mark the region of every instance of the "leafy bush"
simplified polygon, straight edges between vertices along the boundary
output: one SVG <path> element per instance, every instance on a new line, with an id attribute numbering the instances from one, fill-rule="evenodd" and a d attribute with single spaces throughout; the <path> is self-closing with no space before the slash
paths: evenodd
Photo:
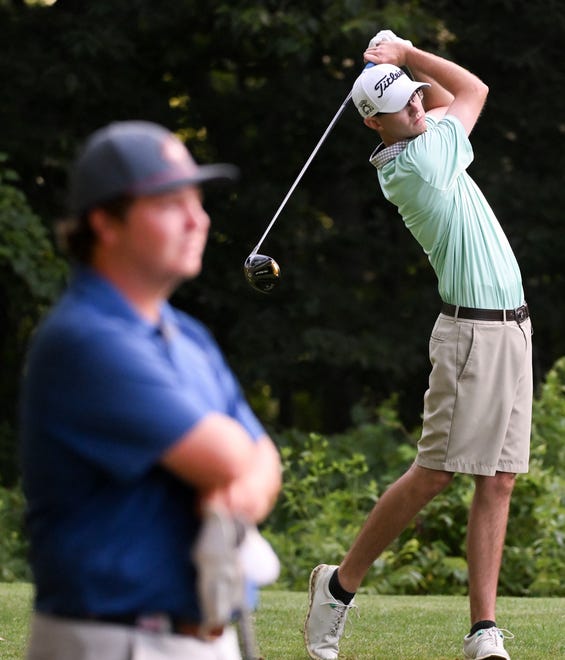
<path id="1" fill-rule="evenodd" d="M 283 567 L 279 584 L 290 589 L 305 590 L 310 570 L 319 563 L 339 563 L 381 492 L 405 471 L 415 456 L 417 433 L 409 434 L 398 421 L 394 399 L 381 406 L 374 421 L 366 417 L 366 411 L 357 411 L 358 426 L 345 433 L 330 437 L 290 431 L 277 436 L 284 463 L 284 489 L 264 531 L 278 553 Z M 558 471 L 565 457 L 565 358 L 556 363 L 534 403 L 531 461 L 529 474 L 518 476 L 513 496 L 499 589 L 500 595 L 563 596 L 565 591 L 562 575 L 565 564 L 565 481 Z M 461 594 L 467 592 L 467 569 L 465 549 L 467 517 L 474 490 L 473 477 L 457 474 L 448 488 L 425 507 L 405 530 L 374 563 L 363 584 L 363 591 L 371 593 L 406 594 Z"/>
<path id="2" fill-rule="evenodd" d="M 7 489 L 0 486 L 0 581 L 7 582 L 26 580 L 30 580 L 30 572 L 27 560 L 27 553 L 28 543 L 23 531 L 23 517 L 25 505 L 23 496 L 20 488 Z"/>
<path id="3" fill-rule="evenodd" d="M 344 553 L 353 535 L 362 523 L 366 513 L 377 500 L 377 489 L 374 480 L 369 477 L 367 465 L 363 455 L 354 451 L 347 457 L 334 455 L 330 449 L 328 440 L 320 435 L 293 431 L 283 436 L 287 444 L 281 448 L 285 481 L 284 491 L 265 531 L 265 535 L 272 541 L 284 565 L 283 582 L 286 587 L 304 587 L 309 573 L 307 569 L 318 563 L 322 553 L 328 561 L 337 561 Z"/>
<path id="4" fill-rule="evenodd" d="M 530 472 L 518 478 L 511 506 L 511 513 L 501 574 L 501 585 L 505 592 L 514 595 L 565 596 L 565 584 L 562 577 L 565 566 L 565 482 L 561 468 L 565 460 L 565 357 L 558 360 L 548 373 L 533 406 L 532 441 Z"/>
<path id="5" fill-rule="evenodd" d="M 67 274 L 67 265 L 56 253 L 48 232 L 41 220 L 31 209 L 24 195 L 15 185 L 18 180 L 17 174 L 6 166 L 6 156 L 0 152 L 0 365 L 0 399 L 3 405 L 0 415 L 0 483 L 5 486 L 14 484 L 17 480 L 17 466 L 15 460 L 15 413 L 17 405 L 17 386 L 27 343 L 39 319 L 60 290 Z"/>
<path id="6" fill-rule="evenodd" d="M 399 421 L 394 399 L 379 407 L 375 419 L 370 419 L 360 407 L 354 414 L 360 424 L 349 432 L 326 438 L 320 435 L 290 431 L 277 437 L 283 458 L 284 474 L 284 490 L 264 532 L 279 553 L 283 566 L 280 583 L 287 588 L 305 589 L 310 570 L 320 562 L 339 563 L 381 492 L 411 465 L 416 453 L 416 437 L 408 433 Z M 413 522 L 410 526 L 377 560 L 364 583 L 364 591 L 383 593 L 462 593 L 466 578 L 466 562 L 460 557 L 469 499 L 469 484 L 456 477 L 448 495 L 443 494 L 434 500 Z"/>
<path id="7" fill-rule="evenodd" d="M 553 366 L 546 376 L 540 392 L 534 401 L 533 410 L 532 435 L 532 455 L 541 461 L 544 467 L 556 470 L 565 464 L 565 357 L 561 357 Z"/>
<path id="8" fill-rule="evenodd" d="M 339 563 L 382 491 L 404 472 L 415 456 L 417 434 L 410 434 L 400 425 L 393 400 L 382 405 L 373 420 L 359 409 L 357 413 L 358 425 L 348 432 L 330 437 L 291 430 L 277 436 L 283 460 L 284 489 L 263 530 L 281 559 L 282 571 L 278 586 L 298 590 L 306 589 L 309 573 L 320 562 Z M 565 434 L 559 432 L 565 416 L 565 362 L 563 358 L 551 371 L 535 402 L 530 472 L 518 477 L 511 505 L 511 512 L 500 579 L 500 595 L 564 596 L 563 570 L 565 566 L 565 481 L 559 469 L 563 460 Z M 424 508 L 409 526 L 374 563 L 363 585 L 364 592 L 395 594 L 462 594 L 467 592 L 467 569 L 465 557 L 465 539 L 468 510 L 473 494 L 473 479 L 465 475 L 455 475 L 452 484 Z M 10 581 L 29 578 L 26 560 L 27 545 L 21 526 L 24 506 L 20 488 L 0 489 L 0 580 Z"/>
<path id="9" fill-rule="evenodd" d="M 17 173 L 5 166 L 7 157 L 0 152 L 0 267 L 5 268 L 14 276 L 14 282 L 23 283 L 29 302 L 25 309 L 29 308 L 35 311 L 38 306 L 40 312 L 44 310 L 41 306 L 52 302 L 60 291 L 67 273 L 67 264 L 56 253 L 49 233 L 38 216 L 32 211 L 23 193 L 14 185 L 18 180 Z M 25 301 L 19 300 L 20 306 Z"/>

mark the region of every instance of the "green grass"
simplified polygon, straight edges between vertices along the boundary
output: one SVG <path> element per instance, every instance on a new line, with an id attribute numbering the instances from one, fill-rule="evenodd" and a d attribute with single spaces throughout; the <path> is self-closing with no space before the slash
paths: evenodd
<path id="1" fill-rule="evenodd" d="M 14 584 L 0 583 L 0 639 L 0 659 L 5 660 L 22 660 L 27 636 L 32 592 L 29 584 Z"/>
<path id="2" fill-rule="evenodd" d="M 462 638 L 468 627 L 468 606 L 466 597 L 444 596 L 374 596 L 358 595 L 358 612 L 353 611 L 346 627 L 346 637 L 342 640 L 340 660 L 461 660 Z M 500 598 L 498 604 L 498 624 L 514 633 L 516 639 L 507 641 L 506 647 L 513 658 L 521 660 L 565 659 L 565 598 Z M 257 633 L 262 655 L 267 660 L 298 660 L 306 658 L 302 638 L 302 628 L 307 605 L 306 593 L 266 590 L 261 595 L 260 607 L 256 615 Z M 23 660 L 30 611 L 31 587 L 26 584 L 0 584 L 0 638 L 0 659 L 5 660 Z"/>
<path id="3" fill-rule="evenodd" d="M 465 597 L 449 596 L 369 596 L 359 595 L 356 599 L 358 610 L 350 613 L 346 627 L 346 635 L 340 645 L 340 660 L 453 660 L 462 658 L 462 639 L 468 630 L 468 602 Z M 565 659 L 565 598 L 500 598 L 498 602 L 498 624 L 515 634 L 515 639 L 506 641 L 505 645 L 511 656 L 520 660 Z M 257 630 L 262 654 L 268 660 L 295 660 L 306 658 L 302 638 L 302 628 L 307 606 L 307 596 L 303 593 L 264 591 L 261 596 L 260 607 L 256 616 Z"/>

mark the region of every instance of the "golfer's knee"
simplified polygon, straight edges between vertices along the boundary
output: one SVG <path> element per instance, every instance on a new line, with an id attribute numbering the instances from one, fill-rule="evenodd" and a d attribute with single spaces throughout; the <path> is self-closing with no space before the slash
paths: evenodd
<path id="1" fill-rule="evenodd" d="M 512 493 L 515 483 L 516 476 L 514 473 L 498 472 L 493 476 L 488 477 L 486 476 L 477 477 L 477 484 L 486 496 L 494 498 L 508 498 Z"/>
<path id="2" fill-rule="evenodd" d="M 438 494 L 444 490 L 451 482 L 453 478 L 453 473 L 449 472 L 441 471 L 434 471 L 434 475 L 431 479 L 431 486 L 434 492 L 434 494 Z"/>
<path id="3" fill-rule="evenodd" d="M 444 490 L 451 482 L 453 478 L 453 473 L 444 471 L 425 468 L 418 466 L 413 466 L 418 475 L 419 486 L 423 494 L 427 499 L 431 499 Z"/>
<path id="4" fill-rule="evenodd" d="M 516 475 L 512 473 L 501 472 L 497 472 L 494 478 L 494 486 L 497 492 L 501 495 L 508 495 L 508 496 L 512 493 L 515 483 Z"/>

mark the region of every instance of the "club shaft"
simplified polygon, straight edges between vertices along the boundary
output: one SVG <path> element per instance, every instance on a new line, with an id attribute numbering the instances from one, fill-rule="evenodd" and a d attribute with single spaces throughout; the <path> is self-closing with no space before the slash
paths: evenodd
<path id="1" fill-rule="evenodd" d="M 257 253 L 260 247 L 273 226 L 302 177 L 314 158 L 323 143 L 344 111 L 351 97 L 351 91 L 343 102 L 328 126 L 298 175 L 280 205 L 266 229 L 259 241 L 251 253 L 252 256 Z"/>
<path id="2" fill-rule="evenodd" d="M 262 244 L 276 221 L 299 182 L 325 140 L 344 111 L 352 96 L 352 92 L 350 91 L 331 121 L 309 157 L 296 178 L 263 234 L 249 256 L 257 254 Z M 370 68 L 375 65 L 369 62 L 365 65 L 364 70 Z"/>

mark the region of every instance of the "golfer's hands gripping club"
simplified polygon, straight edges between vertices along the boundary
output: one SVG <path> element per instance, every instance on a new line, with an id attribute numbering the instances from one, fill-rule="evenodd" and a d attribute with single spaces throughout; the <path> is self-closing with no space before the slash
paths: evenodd
<path id="1" fill-rule="evenodd" d="M 364 59 L 371 65 L 387 63 L 400 67 L 406 68 L 406 52 L 414 46 L 411 41 L 398 37 L 395 33 L 390 30 L 381 30 L 371 39 L 364 54 Z"/>
<path id="2" fill-rule="evenodd" d="M 381 30 L 369 41 L 368 48 L 373 48 L 379 44 L 383 42 L 396 42 L 403 43 L 408 46 L 412 48 L 412 42 L 397 36 L 393 31 L 389 30 Z"/>

